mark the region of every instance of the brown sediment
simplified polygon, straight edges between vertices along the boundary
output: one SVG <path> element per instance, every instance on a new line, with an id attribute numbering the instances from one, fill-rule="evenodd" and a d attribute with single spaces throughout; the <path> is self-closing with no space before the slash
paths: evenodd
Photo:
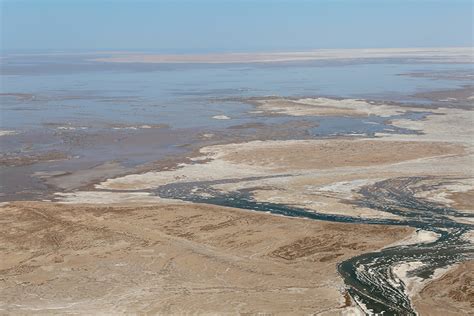
<path id="1" fill-rule="evenodd" d="M 336 262 L 368 251 L 372 251 L 403 238 L 414 232 L 411 228 L 374 225 L 358 225 L 363 234 L 354 234 L 353 225 L 285 218 L 227 208 L 206 205 L 156 204 L 152 206 L 128 205 L 117 207 L 86 205 L 61 205 L 49 203 L 26 202 L 3 205 L 0 209 L 1 226 L 0 231 L 1 251 L 0 274 L 3 284 L 0 290 L 0 307 L 4 312 L 37 313 L 130 313 L 179 314 L 191 312 L 214 313 L 266 313 L 305 314 L 332 309 L 337 310 L 349 302 L 342 292 L 343 284 L 336 271 Z M 334 251 L 328 246 L 336 242 L 341 256 L 334 256 Z"/>
<path id="2" fill-rule="evenodd" d="M 67 159 L 70 157 L 65 153 L 60 151 L 56 151 L 52 151 L 33 153 L 8 153 L 0 154 L 0 166 L 24 166 L 34 164 L 40 162 L 53 161 Z"/>
<path id="3" fill-rule="evenodd" d="M 230 146 L 223 150 L 222 159 L 238 164 L 245 164 L 253 166 L 261 166 L 290 169 L 322 169 L 346 166 L 367 166 L 392 163 L 426 157 L 438 156 L 450 154 L 462 154 L 464 150 L 462 146 L 445 143 L 427 142 L 394 141 L 362 140 L 349 140 L 333 139 L 328 141 L 299 141 L 250 143 L 245 146 Z"/>
<path id="4" fill-rule="evenodd" d="M 464 108 L 470 110 L 474 109 L 474 85 L 466 85 L 462 87 L 457 89 L 441 90 L 417 93 L 412 96 L 419 98 L 425 99 L 436 102 L 443 103 L 443 106 L 453 108 L 453 107 L 460 108 Z"/>
<path id="5" fill-rule="evenodd" d="M 282 258 L 286 260 L 293 260 L 318 253 L 324 253 L 329 254 L 320 258 L 319 261 L 322 262 L 330 261 L 344 254 L 334 254 L 333 251 L 340 251 L 344 248 L 358 249 L 357 243 L 353 243 L 347 244 L 347 242 L 339 238 L 332 238 L 334 236 L 324 235 L 321 237 L 307 237 L 294 241 L 293 243 L 282 246 L 272 252 L 271 255 Z"/>
<path id="6" fill-rule="evenodd" d="M 444 316 L 445 315 L 471 315 L 474 308 L 474 261 L 468 261 L 460 264 L 440 278 L 429 283 L 421 292 L 417 294 L 413 301 L 416 310 L 422 315 Z"/>
<path id="7" fill-rule="evenodd" d="M 448 195 L 449 199 L 454 201 L 454 203 L 452 206 L 458 209 L 465 210 L 473 210 L 474 208 L 474 189 L 473 189 L 463 192 L 454 192 Z"/>

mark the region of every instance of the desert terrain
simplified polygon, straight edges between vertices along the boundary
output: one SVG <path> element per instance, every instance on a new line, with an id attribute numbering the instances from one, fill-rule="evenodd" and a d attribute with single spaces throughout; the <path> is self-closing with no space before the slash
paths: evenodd
<path id="1" fill-rule="evenodd" d="M 473 281 L 474 261 L 469 261 L 459 265 L 438 280 L 432 282 L 423 289 L 414 300 L 415 305 L 420 314 L 433 315 L 465 315 L 470 314 L 474 305 Z"/>
<path id="2" fill-rule="evenodd" d="M 371 225 L 361 225 L 356 228 L 361 232 L 355 235 L 353 225 L 278 217 L 249 211 L 205 205 L 159 203 L 152 205 L 101 206 L 93 205 L 62 205 L 51 203 L 17 202 L 1 208 L 2 229 L 0 235 L 2 247 L 0 309 L 4 313 L 66 314 L 111 313 L 186 314 L 190 313 L 243 314 L 308 314 L 317 313 L 328 315 L 351 311 L 351 301 L 345 292 L 344 285 L 336 270 L 336 263 L 345 258 L 377 249 L 412 234 L 413 229 L 406 227 L 390 227 Z"/>

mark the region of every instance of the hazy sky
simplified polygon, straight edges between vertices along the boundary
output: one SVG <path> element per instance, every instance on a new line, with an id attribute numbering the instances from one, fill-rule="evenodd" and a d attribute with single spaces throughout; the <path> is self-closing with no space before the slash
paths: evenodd
<path id="1" fill-rule="evenodd" d="M 147 0 L 1 0 L 1 50 L 100 50 L 106 49 L 147 50 L 167 52 L 248 51 L 302 50 L 320 48 L 416 47 L 473 46 L 473 1 L 465 0 L 288 0 L 174 0 Z"/>

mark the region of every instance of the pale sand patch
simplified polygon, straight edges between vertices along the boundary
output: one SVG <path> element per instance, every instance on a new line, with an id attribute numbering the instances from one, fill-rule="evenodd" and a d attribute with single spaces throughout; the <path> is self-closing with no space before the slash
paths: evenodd
<path id="1" fill-rule="evenodd" d="M 59 126 L 55 128 L 58 130 L 67 130 L 71 131 L 80 130 L 84 130 L 88 129 L 88 127 L 82 126 Z"/>
<path id="2" fill-rule="evenodd" d="M 435 242 L 441 235 L 435 232 L 418 229 L 415 231 L 409 236 L 401 240 L 387 246 L 386 247 L 386 248 L 404 245 L 410 245 L 424 243 L 428 243 Z"/>
<path id="3" fill-rule="evenodd" d="M 22 202 L 0 207 L 1 224 L 0 229 L 0 257 L 9 259 L 0 262 L 3 286 L 0 290 L 0 309 L 6 313 L 75 314 L 219 314 L 245 314 L 274 313 L 304 315 L 332 310 L 338 313 L 348 307 L 343 282 L 337 272 L 336 263 L 359 254 L 373 251 L 404 237 L 413 232 L 412 228 L 375 225 L 358 225 L 365 234 L 353 234 L 353 224 L 342 224 L 286 218 L 222 207 L 188 204 L 156 204 L 152 206 L 62 205 L 52 203 Z"/>
<path id="4" fill-rule="evenodd" d="M 118 192 L 96 191 L 75 191 L 77 192 L 55 193 L 55 199 L 58 203 L 67 204 L 115 204 L 119 205 L 136 203 L 142 205 L 168 202 L 168 199 L 163 199 L 146 192 Z M 181 201 L 173 200 L 174 204 Z"/>
<path id="5" fill-rule="evenodd" d="M 133 174 L 113 179 L 109 179 L 95 186 L 99 189 L 118 190 L 138 190 L 153 189 L 165 184 L 174 183 L 194 181 L 205 181 L 218 180 L 228 178 L 241 178 L 267 175 L 266 168 L 253 168 L 250 166 L 232 164 L 223 160 L 215 159 L 211 161 L 203 164 L 182 164 L 180 169 L 157 172 L 149 172 L 141 174 Z"/>
<path id="6" fill-rule="evenodd" d="M 18 132 L 10 130 L 0 130 L 0 136 L 5 136 L 18 134 Z"/>
<path id="7" fill-rule="evenodd" d="M 229 116 L 223 115 L 216 115 L 212 117 L 213 119 L 222 120 L 229 120 L 230 118 Z"/>
<path id="8" fill-rule="evenodd" d="M 457 179 L 452 181 L 455 183 L 447 183 L 438 187 L 434 190 L 429 190 L 418 192 L 415 196 L 426 199 L 430 201 L 447 205 L 454 207 L 458 207 L 460 203 L 465 199 L 469 202 L 473 201 L 474 193 L 474 178 L 468 178 L 466 179 Z M 461 210 L 467 212 L 474 212 L 474 205 L 466 203 L 463 203 Z"/>
<path id="9" fill-rule="evenodd" d="M 364 316 L 366 315 L 364 311 L 359 307 L 357 306 L 353 306 L 355 307 L 349 307 L 343 310 L 340 315 L 345 316 Z M 322 315 L 324 315 L 323 313 Z"/>
<path id="10" fill-rule="evenodd" d="M 358 189 L 362 186 L 372 184 L 379 179 L 357 179 L 350 181 L 342 181 L 333 183 L 320 187 L 310 186 L 306 186 L 306 191 L 312 191 L 316 193 L 323 193 L 331 195 L 334 194 L 341 198 L 347 198 L 349 199 L 353 197 L 354 191 Z"/>
<path id="11" fill-rule="evenodd" d="M 415 277 L 410 277 L 406 274 L 424 265 L 421 261 L 416 261 L 414 262 L 410 262 L 402 263 L 392 267 L 392 271 L 395 276 L 405 284 L 405 293 L 410 297 L 417 293 L 422 287 L 423 278 Z M 399 281 L 396 278 L 395 281 Z"/>
<path id="12" fill-rule="evenodd" d="M 418 294 L 428 283 L 434 280 L 441 278 L 445 274 L 457 265 L 453 265 L 445 268 L 440 268 L 435 270 L 432 277 L 428 279 L 424 279 L 414 276 L 408 276 L 408 273 L 424 265 L 423 263 L 418 261 L 408 262 L 396 265 L 392 268 L 392 272 L 405 284 L 405 293 L 411 298 Z"/>
<path id="13" fill-rule="evenodd" d="M 110 127 L 115 130 L 131 130 L 150 129 L 160 129 L 169 127 L 169 125 L 165 124 L 151 124 L 137 125 L 117 124 L 111 124 Z"/>
<path id="14" fill-rule="evenodd" d="M 469 231 L 465 233 L 465 234 L 461 237 L 465 240 L 469 242 L 474 245 L 474 230 L 469 230 Z"/>
<path id="15" fill-rule="evenodd" d="M 368 101 L 356 99 L 342 99 L 318 98 L 290 99 L 273 97 L 258 99 L 250 101 L 257 106 L 257 109 L 268 113 L 282 114 L 294 116 L 336 116 L 340 115 L 345 116 L 366 116 L 375 115 L 383 117 L 388 117 L 394 115 L 402 114 L 414 110 L 422 110 L 416 108 L 402 107 L 383 104 L 377 104 Z"/>
<path id="16" fill-rule="evenodd" d="M 124 173 L 127 169 L 117 162 L 109 162 L 95 166 L 89 169 L 80 170 L 72 172 L 61 171 L 49 172 L 36 172 L 32 175 L 41 179 L 50 185 L 66 190 L 73 190 L 84 186 L 92 182 L 107 178 L 117 174 Z"/>
<path id="17" fill-rule="evenodd" d="M 472 148 L 474 144 L 474 111 L 470 111 L 458 109 L 449 109 L 444 108 L 432 111 L 436 114 L 427 116 L 424 120 L 417 120 L 417 121 L 401 119 L 391 121 L 391 124 L 395 126 L 423 132 L 423 134 L 414 136 L 410 135 L 384 134 L 377 134 L 378 136 L 382 136 L 387 139 L 392 139 L 396 140 L 407 139 L 415 141 L 437 141 L 469 144 Z"/>

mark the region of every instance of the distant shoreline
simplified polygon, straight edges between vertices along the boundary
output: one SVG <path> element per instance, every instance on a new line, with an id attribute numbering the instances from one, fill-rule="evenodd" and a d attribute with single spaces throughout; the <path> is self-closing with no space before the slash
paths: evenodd
<path id="1" fill-rule="evenodd" d="M 373 49 L 321 49 L 310 51 L 295 52 L 245 53 L 223 53 L 201 54 L 164 54 L 142 53 L 112 52 L 110 56 L 92 59 L 90 60 L 100 62 L 129 63 L 204 63 L 209 64 L 232 63 L 266 63 L 300 61 L 331 60 L 376 59 L 411 59 L 419 61 L 427 62 L 470 63 L 474 62 L 474 48 L 470 47 L 450 47 L 448 48 L 395 48 Z"/>

